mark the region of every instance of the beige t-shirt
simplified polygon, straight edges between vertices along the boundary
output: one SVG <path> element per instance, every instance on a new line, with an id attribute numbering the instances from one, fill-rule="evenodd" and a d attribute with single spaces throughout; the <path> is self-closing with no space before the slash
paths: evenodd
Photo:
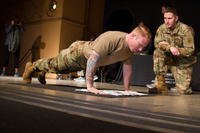
<path id="1" fill-rule="evenodd" d="M 100 56 L 100 59 L 98 65 L 97 65 L 98 67 L 107 65 L 122 61 L 122 62 L 131 64 L 131 62 L 130 58 L 133 56 L 133 52 L 131 52 L 126 42 L 125 41 L 125 37 L 127 34 L 128 33 L 117 31 L 109 31 L 102 34 L 97 38 L 93 41 L 84 46 L 84 54 L 87 59 L 92 50 L 96 51 Z"/>

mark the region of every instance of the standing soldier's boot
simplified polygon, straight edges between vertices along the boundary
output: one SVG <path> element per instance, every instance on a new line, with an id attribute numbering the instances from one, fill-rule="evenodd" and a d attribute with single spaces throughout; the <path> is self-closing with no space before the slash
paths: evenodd
<path id="1" fill-rule="evenodd" d="M 34 67 L 32 63 L 31 62 L 27 62 L 29 63 L 26 63 L 25 69 L 23 75 L 23 81 L 28 84 L 29 83 L 31 83 L 32 78 L 32 74 L 34 71 Z"/>
<path id="2" fill-rule="evenodd" d="M 164 94 L 168 94 L 168 88 L 166 82 L 165 84 L 165 79 L 164 75 L 157 75 L 156 78 L 157 76 L 157 81 L 156 88 L 158 93 Z"/>
<path id="3" fill-rule="evenodd" d="M 151 88 L 148 87 L 149 90 L 148 91 L 149 94 L 159 94 L 157 93 L 162 94 L 168 94 L 168 88 L 165 82 L 165 78 L 164 75 L 156 75 L 155 87 L 151 87 Z"/>

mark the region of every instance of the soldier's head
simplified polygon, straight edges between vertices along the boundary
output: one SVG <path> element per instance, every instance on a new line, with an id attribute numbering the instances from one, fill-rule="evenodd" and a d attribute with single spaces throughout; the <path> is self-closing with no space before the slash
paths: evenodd
<path id="1" fill-rule="evenodd" d="M 149 43 L 151 39 L 151 33 L 148 27 L 146 26 L 142 23 L 140 23 L 131 33 L 127 34 L 126 39 L 127 45 L 128 43 L 129 49 L 133 52 L 139 52 L 143 50 Z"/>
<path id="2" fill-rule="evenodd" d="M 176 23 L 177 23 L 179 19 L 178 14 L 175 8 L 171 7 L 166 7 L 165 11 L 164 12 L 164 23 L 166 27 L 170 29 L 174 29 L 176 25 Z"/>

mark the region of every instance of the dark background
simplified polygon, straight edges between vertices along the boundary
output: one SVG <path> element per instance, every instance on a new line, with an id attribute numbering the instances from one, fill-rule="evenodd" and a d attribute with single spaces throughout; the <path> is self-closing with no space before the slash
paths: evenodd
<path id="1" fill-rule="evenodd" d="M 198 17 L 198 13 L 200 13 L 200 1 L 194 0 L 188 0 L 184 1 L 180 0 L 155 0 L 151 1 L 143 0 L 106 0 L 105 3 L 104 24 L 104 31 L 111 30 L 118 30 L 122 31 L 129 32 L 140 22 L 143 21 L 150 29 L 154 38 L 155 33 L 159 25 L 163 23 L 163 16 L 161 13 L 161 6 L 164 4 L 175 7 L 176 8 L 179 15 L 179 19 L 184 23 L 193 27 L 195 32 L 195 41 L 196 51 L 199 51 L 200 47 L 199 41 L 200 31 L 200 17 Z M 154 49 L 151 49 L 150 53 L 148 54 L 152 54 Z M 152 39 L 152 43 L 153 45 L 153 41 Z"/>

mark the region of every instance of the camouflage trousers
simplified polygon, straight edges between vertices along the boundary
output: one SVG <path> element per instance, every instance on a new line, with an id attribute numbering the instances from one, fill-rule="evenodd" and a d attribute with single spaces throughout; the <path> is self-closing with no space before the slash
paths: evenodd
<path id="1" fill-rule="evenodd" d="M 80 71 L 81 70 L 85 70 L 86 66 L 86 62 L 87 62 L 86 58 L 84 57 L 83 50 L 84 41 L 77 41 L 73 43 L 68 47 L 69 48 L 63 50 L 55 57 L 44 59 L 40 59 L 35 62 L 33 62 L 34 69 L 39 72 L 44 71 L 42 72 L 51 73 L 55 73 L 66 74 L 70 72 Z"/>
<path id="2" fill-rule="evenodd" d="M 157 50 L 156 51 L 155 49 L 153 58 L 154 62 L 154 71 L 156 75 L 165 75 L 169 69 L 171 71 L 174 77 L 176 85 L 176 88 L 180 91 L 187 93 L 187 91 L 191 91 L 191 87 L 190 87 L 192 76 L 193 67 L 191 66 L 184 67 L 180 66 L 170 65 L 170 63 L 167 63 L 166 58 L 167 58 L 163 51 Z"/>

